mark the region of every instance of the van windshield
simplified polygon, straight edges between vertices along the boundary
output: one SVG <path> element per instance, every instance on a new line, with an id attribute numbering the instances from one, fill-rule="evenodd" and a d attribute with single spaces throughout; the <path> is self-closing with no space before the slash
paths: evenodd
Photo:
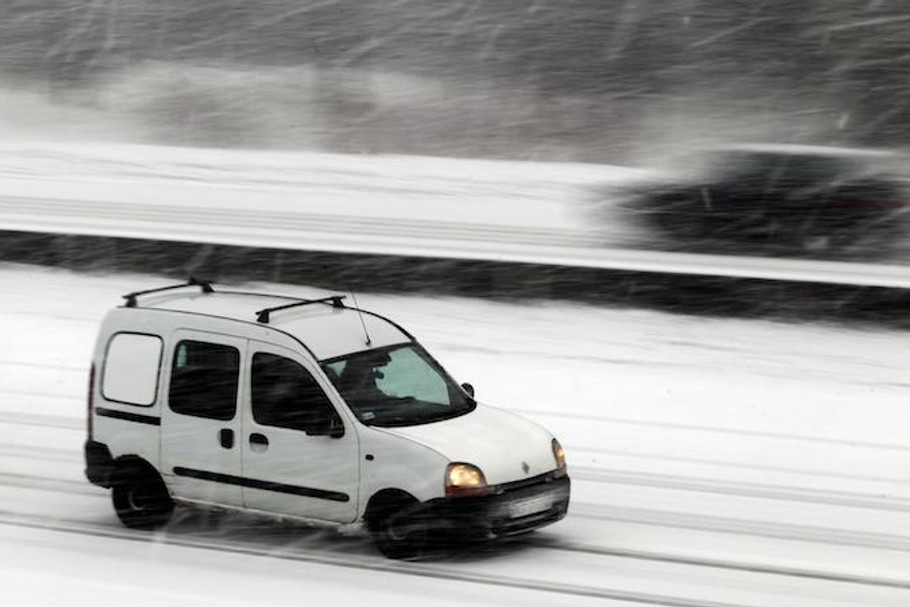
<path id="1" fill-rule="evenodd" d="M 362 352 L 325 361 L 322 365 L 329 378 L 360 421 L 368 426 L 397 427 L 431 423 L 459 416 L 474 410 L 476 402 L 458 386 L 421 346 L 412 343 Z"/>

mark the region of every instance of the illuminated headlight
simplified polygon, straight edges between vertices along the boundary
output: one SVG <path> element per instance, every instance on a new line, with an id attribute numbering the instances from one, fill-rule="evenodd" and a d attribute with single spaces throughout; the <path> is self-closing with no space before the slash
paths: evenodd
<path id="1" fill-rule="evenodd" d="M 567 467 L 566 461 L 565 452 L 558 440 L 554 438 L 551 443 L 553 454 L 557 465 L 557 469 L 561 471 L 565 471 Z"/>
<path id="2" fill-rule="evenodd" d="M 484 495 L 490 492 L 490 487 L 487 485 L 485 477 L 480 469 L 470 464 L 462 463 L 452 463 L 447 466 L 445 480 L 445 493 L 447 497 Z"/>

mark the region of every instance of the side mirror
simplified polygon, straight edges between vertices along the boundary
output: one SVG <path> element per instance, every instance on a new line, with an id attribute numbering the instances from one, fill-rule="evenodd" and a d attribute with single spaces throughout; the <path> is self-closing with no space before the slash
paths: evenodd
<path id="1" fill-rule="evenodd" d="M 475 390 L 473 386 L 469 383 L 462 383 L 461 386 L 464 391 L 472 398 L 474 398 L 475 394 Z"/>

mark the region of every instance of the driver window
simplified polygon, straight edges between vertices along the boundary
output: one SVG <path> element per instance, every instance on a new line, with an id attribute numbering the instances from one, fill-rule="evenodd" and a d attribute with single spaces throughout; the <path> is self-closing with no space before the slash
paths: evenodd
<path id="1" fill-rule="evenodd" d="M 254 420 L 261 425 L 299 430 L 309 433 L 322 433 L 332 425 L 341 425 L 341 421 L 328 398 L 311 374 L 297 362 L 281 356 L 262 352 L 254 354 L 252 362 L 251 383 L 252 400 L 251 407 Z"/>

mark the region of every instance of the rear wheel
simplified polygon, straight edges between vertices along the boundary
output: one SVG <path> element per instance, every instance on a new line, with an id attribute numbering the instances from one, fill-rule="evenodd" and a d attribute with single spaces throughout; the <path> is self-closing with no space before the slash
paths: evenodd
<path id="1" fill-rule="evenodd" d="M 112 488 L 112 500 L 114 509 L 119 519 L 126 527 L 140 529 L 153 529 L 165 525 L 170 519 L 174 508 L 174 504 L 161 477 L 154 471 L 132 466 L 120 470 L 116 475 L 117 478 Z"/>

